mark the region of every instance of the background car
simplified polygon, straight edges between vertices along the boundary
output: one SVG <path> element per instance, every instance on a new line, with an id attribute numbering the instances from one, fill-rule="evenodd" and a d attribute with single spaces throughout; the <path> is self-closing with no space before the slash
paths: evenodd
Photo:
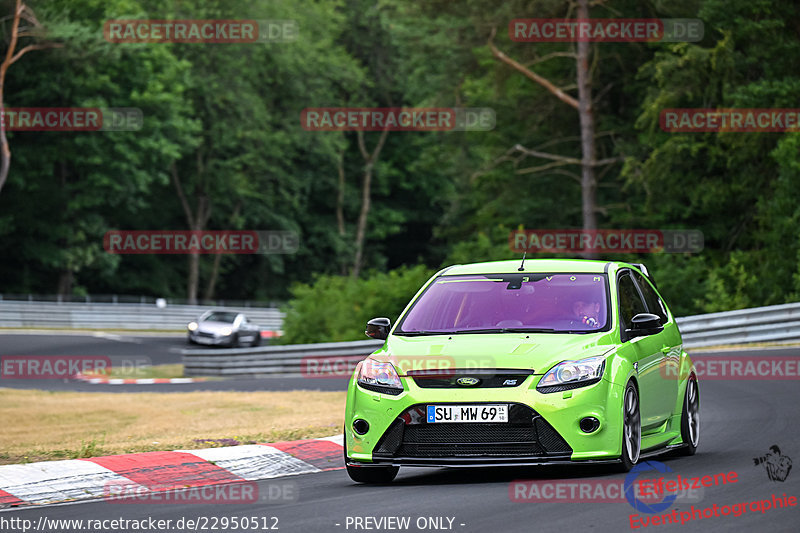
<path id="1" fill-rule="evenodd" d="M 694 455 L 699 438 L 699 391 L 694 367 L 683 347 L 676 321 L 643 268 L 626 263 L 564 259 L 492 262 L 450 267 L 433 276 L 407 307 L 392 330 L 388 318 L 374 319 L 367 324 L 367 335 L 387 342 L 357 366 L 349 384 L 345 417 L 345 453 L 348 475 L 357 482 L 385 482 L 393 480 L 400 466 L 438 466 L 583 463 L 614 463 L 627 472 L 643 457 L 674 449 Z"/>
<path id="2" fill-rule="evenodd" d="M 188 334 L 187 340 L 191 344 L 198 344 L 229 347 L 250 346 L 258 346 L 261 341 L 261 327 L 250 322 L 244 314 L 230 311 L 219 311 L 213 310 L 205 313 L 196 320 L 187 324 Z"/>

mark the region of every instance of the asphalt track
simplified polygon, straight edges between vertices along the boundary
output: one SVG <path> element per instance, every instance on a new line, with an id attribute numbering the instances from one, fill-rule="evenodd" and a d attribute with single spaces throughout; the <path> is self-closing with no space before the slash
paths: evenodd
<path id="1" fill-rule="evenodd" d="M 273 486 L 290 483 L 296 496 L 289 501 L 241 505 L 206 502 L 201 505 L 181 503 L 138 505 L 100 501 L 35 508 L 0 511 L 0 531 L 23 531 L 8 519 L 15 518 L 31 520 L 37 525 L 39 519 L 171 519 L 174 525 L 180 518 L 208 517 L 207 528 L 164 528 L 168 531 L 244 531 L 222 525 L 223 518 L 277 517 L 278 531 L 304 532 L 371 531 L 456 531 L 480 533 L 574 531 L 632 531 L 630 515 L 654 516 L 635 510 L 628 502 L 512 501 L 509 490 L 513 481 L 522 479 L 561 482 L 590 479 L 594 481 L 624 480 L 624 475 L 611 473 L 607 467 L 572 467 L 436 469 L 403 468 L 395 482 L 385 486 L 354 485 L 342 470 L 260 481 L 258 490 L 266 495 Z M 693 457 L 658 457 L 675 474 L 690 478 L 736 471 L 737 482 L 703 489 L 687 501 L 677 502 L 657 515 L 687 511 L 745 503 L 783 495 L 800 497 L 800 467 L 795 467 L 784 481 L 770 481 L 763 465 L 754 465 L 754 458 L 766 454 L 771 446 L 778 445 L 783 455 L 800 462 L 800 383 L 796 381 L 738 380 L 740 381 L 700 381 L 702 434 L 698 453 Z M 800 507 L 772 508 L 763 513 L 748 506 L 747 512 L 737 517 L 732 515 L 696 519 L 682 524 L 650 525 L 636 531 L 720 531 L 779 532 L 800 530 Z M 57 527 L 52 526 L 37 530 L 57 532 L 76 531 L 148 531 L 144 529 Z M 380 527 L 373 521 L 392 517 L 409 518 L 408 527 Z M 796 355 L 797 347 L 777 350 L 747 350 L 736 355 L 750 355 L 766 351 L 771 355 Z M 276 522 L 270 518 L 253 530 L 266 531 L 261 525 L 273 526 Z M 651 472 L 642 477 L 658 477 Z M 439 522 L 427 521 L 438 516 Z"/>
<path id="2" fill-rule="evenodd" d="M 181 363 L 181 351 L 187 347 L 184 335 L 150 335 L 115 333 L 2 333 L 0 337 L 0 356 L 108 356 L 114 361 L 153 365 Z M 181 384 L 118 385 L 92 384 L 75 380 L 53 379 L 5 379 L 0 375 L 0 387 L 68 391 L 99 392 L 185 392 L 205 390 L 213 391 L 306 390 L 345 390 L 348 380 L 339 378 L 282 378 L 260 379 L 243 378 Z M 206 348 L 210 353 L 214 353 L 214 348 Z M 192 349 L 205 349 L 194 345 Z"/>

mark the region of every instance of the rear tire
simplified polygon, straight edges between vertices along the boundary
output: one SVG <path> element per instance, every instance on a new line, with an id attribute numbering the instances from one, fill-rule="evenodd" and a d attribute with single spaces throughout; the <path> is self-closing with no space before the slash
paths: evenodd
<path id="1" fill-rule="evenodd" d="M 352 481 L 359 483 L 372 484 L 387 484 L 392 482 L 396 476 L 399 470 L 399 466 L 370 466 L 356 467 L 347 465 L 347 453 L 346 444 L 343 448 L 346 467 L 347 472 Z"/>
<path id="2" fill-rule="evenodd" d="M 695 455 L 699 441 L 700 423 L 699 408 L 700 410 L 699 390 L 696 377 L 692 374 L 688 379 L 681 418 L 681 437 L 686 446 L 680 448 L 679 453 L 685 456 L 690 456 Z"/>
<path id="3" fill-rule="evenodd" d="M 250 345 L 250 347 L 256 347 L 260 345 L 261 341 L 261 339 L 260 332 L 257 332 L 253 340 Z"/>
<path id="4" fill-rule="evenodd" d="M 641 450 L 641 423 L 638 392 L 633 382 L 629 381 L 626 386 L 623 398 L 622 451 L 620 458 L 622 463 L 618 466 L 618 470 L 622 472 L 629 472 L 638 462 Z"/>

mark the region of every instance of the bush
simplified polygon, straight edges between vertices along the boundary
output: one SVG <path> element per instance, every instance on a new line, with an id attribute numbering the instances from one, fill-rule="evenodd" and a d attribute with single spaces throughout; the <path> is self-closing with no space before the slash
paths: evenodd
<path id="1" fill-rule="evenodd" d="M 404 267 L 388 272 L 370 272 L 367 278 L 361 279 L 332 275 L 317 275 L 311 284 L 296 284 L 291 288 L 292 298 L 285 310 L 284 331 L 281 343 L 286 344 L 365 340 L 364 330 L 366 322 L 371 318 L 383 316 L 391 318 L 393 325 L 410 300 L 434 272 L 423 265 L 418 265 L 410 268 Z"/>

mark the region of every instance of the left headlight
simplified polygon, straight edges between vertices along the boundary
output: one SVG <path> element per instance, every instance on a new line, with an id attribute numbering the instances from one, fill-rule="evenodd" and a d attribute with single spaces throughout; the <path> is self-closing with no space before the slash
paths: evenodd
<path id="1" fill-rule="evenodd" d="M 187 326 L 188 330 L 190 331 L 194 331 L 198 328 L 198 324 L 195 322 L 190 322 Z"/>
<path id="2" fill-rule="evenodd" d="M 357 378 L 358 384 L 363 388 L 374 391 L 388 394 L 397 395 L 403 391 L 403 385 L 396 370 L 392 364 L 387 362 L 386 363 L 367 358 L 362 363 Z"/>
<path id="3" fill-rule="evenodd" d="M 537 389 L 541 392 L 554 392 L 568 388 L 577 388 L 598 382 L 601 378 L 604 370 L 606 357 L 602 356 L 597 356 L 575 361 L 564 361 L 554 366 L 551 370 L 546 373 L 537 385 Z"/>
<path id="4" fill-rule="evenodd" d="M 230 336 L 233 332 L 234 331 L 230 328 L 225 328 L 221 330 L 220 334 L 225 337 Z"/>

